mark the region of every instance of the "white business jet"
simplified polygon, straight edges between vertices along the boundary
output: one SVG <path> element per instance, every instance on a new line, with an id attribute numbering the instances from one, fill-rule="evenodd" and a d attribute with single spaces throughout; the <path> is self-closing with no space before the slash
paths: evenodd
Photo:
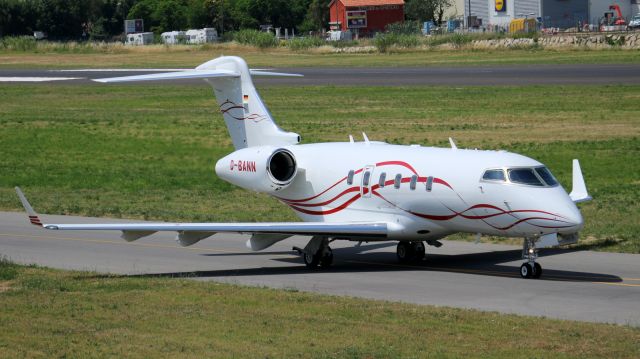
<path id="1" fill-rule="evenodd" d="M 269 194 L 291 208 L 305 222 L 227 223 L 142 223 L 118 224 L 43 224 L 18 187 L 17 192 L 33 224 L 52 230 L 119 230 L 123 239 L 131 241 L 162 231 L 177 232 L 176 240 L 183 246 L 189 246 L 214 234 L 231 232 L 252 234 L 246 245 L 256 252 L 294 235 L 310 236 L 310 240 L 304 248 L 297 248 L 308 267 L 330 266 L 334 260 L 330 244 L 333 240 L 364 241 L 397 241 L 397 257 L 402 263 L 425 257 L 425 244 L 439 247 L 444 236 L 459 232 L 523 238 L 523 257 L 526 261 L 519 270 L 523 278 L 539 278 L 543 270 L 536 261 L 538 248 L 575 243 L 584 221 L 575 203 L 590 200 L 578 162 L 573 160 L 573 190 L 569 195 L 544 165 L 533 159 L 510 152 L 458 149 L 452 139 L 450 148 L 393 145 L 369 140 L 364 133 L 364 141 L 335 143 L 299 144 L 300 136 L 278 127 L 254 87 L 251 76 L 300 76 L 249 69 L 240 57 L 221 57 L 204 63 L 193 70 L 95 80 L 104 83 L 202 78 L 212 86 L 236 151 L 219 160 L 215 167 L 216 174 L 226 181 L 246 189 Z"/>

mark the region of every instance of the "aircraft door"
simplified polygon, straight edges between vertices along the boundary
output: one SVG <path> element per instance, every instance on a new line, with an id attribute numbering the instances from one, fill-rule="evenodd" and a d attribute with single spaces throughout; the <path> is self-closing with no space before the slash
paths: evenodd
<path id="1" fill-rule="evenodd" d="M 371 197 L 371 187 L 373 180 L 373 175 L 375 166 L 371 165 L 368 165 L 363 168 L 363 173 L 361 179 L 361 193 L 362 197 L 367 198 Z"/>

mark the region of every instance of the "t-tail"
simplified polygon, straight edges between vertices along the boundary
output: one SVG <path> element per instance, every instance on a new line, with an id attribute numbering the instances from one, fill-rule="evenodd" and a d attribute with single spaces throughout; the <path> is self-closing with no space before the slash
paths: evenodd
<path id="1" fill-rule="evenodd" d="M 161 80 L 173 80 L 202 78 L 212 86 L 218 104 L 219 110 L 222 114 L 236 150 L 249 147 L 269 145 L 280 146 L 295 144 L 300 141 L 300 136 L 295 133 L 283 131 L 275 122 L 266 106 L 261 99 L 253 84 L 251 76 L 302 76 L 295 74 L 288 74 L 249 69 L 246 63 L 242 58 L 233 56 L 223 56 L 204 63 L 192 70 L 145 75 L 98 79 L 94 81 L 106 83 Z"/>

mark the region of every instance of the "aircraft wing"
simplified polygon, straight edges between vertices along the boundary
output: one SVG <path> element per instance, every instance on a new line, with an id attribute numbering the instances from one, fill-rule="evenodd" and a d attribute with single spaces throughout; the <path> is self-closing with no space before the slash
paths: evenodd
<path id="1" fill-rule="evenodd" d="M 388 227 L 386 222 L 344 222 L 340 223 L 318 222 L 290 222 L 234 223 L 152 223 L 148 222 L 136 223 L 119 223 L 57 224 L 43 223 L 26 198 L 20 188 L 16 187 L 16 191 L 27 213 L 32 224 L 51 230 L 115 230 L 122 231 L 121 237 L 129 242 L 158 232 L 178 232 L 177 240 L 184 246 L 193 244 L 202 239 L 217 233 L 234 233 L 253 234 L 251 241 L 264 242 L 264 244 L 256 243 L 248 243 L 249 247 L 255 250 L 266 244 L 272 244 L 293 235 L 318 236 L 328 236 L 350 238 L 376 238 L 383 239 L 387 237 Z"/>

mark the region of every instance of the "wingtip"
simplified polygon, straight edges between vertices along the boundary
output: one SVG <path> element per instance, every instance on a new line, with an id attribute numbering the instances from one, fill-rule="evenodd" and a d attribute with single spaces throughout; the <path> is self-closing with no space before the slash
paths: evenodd
<path id="1" fill-rule="evenodd" d="M 24 194 L 20 188 L 20 187 L 16 186 L 15 189 L 18 196 L 23 206 L 23 207 L 27 213 L 31 224 L 42 227 L 43 225 L 38 215 L 34 210 Z"/>
<path id="2" fill-rule="evenodd" d="M 589 195 L 584 177 L 581 169 L 580 164 L 578 159 L 573 159 L 572 164 L 572 190 L 569 196 L 575 203 L 579 203 L 589 201 L 593 198 Z"/>

